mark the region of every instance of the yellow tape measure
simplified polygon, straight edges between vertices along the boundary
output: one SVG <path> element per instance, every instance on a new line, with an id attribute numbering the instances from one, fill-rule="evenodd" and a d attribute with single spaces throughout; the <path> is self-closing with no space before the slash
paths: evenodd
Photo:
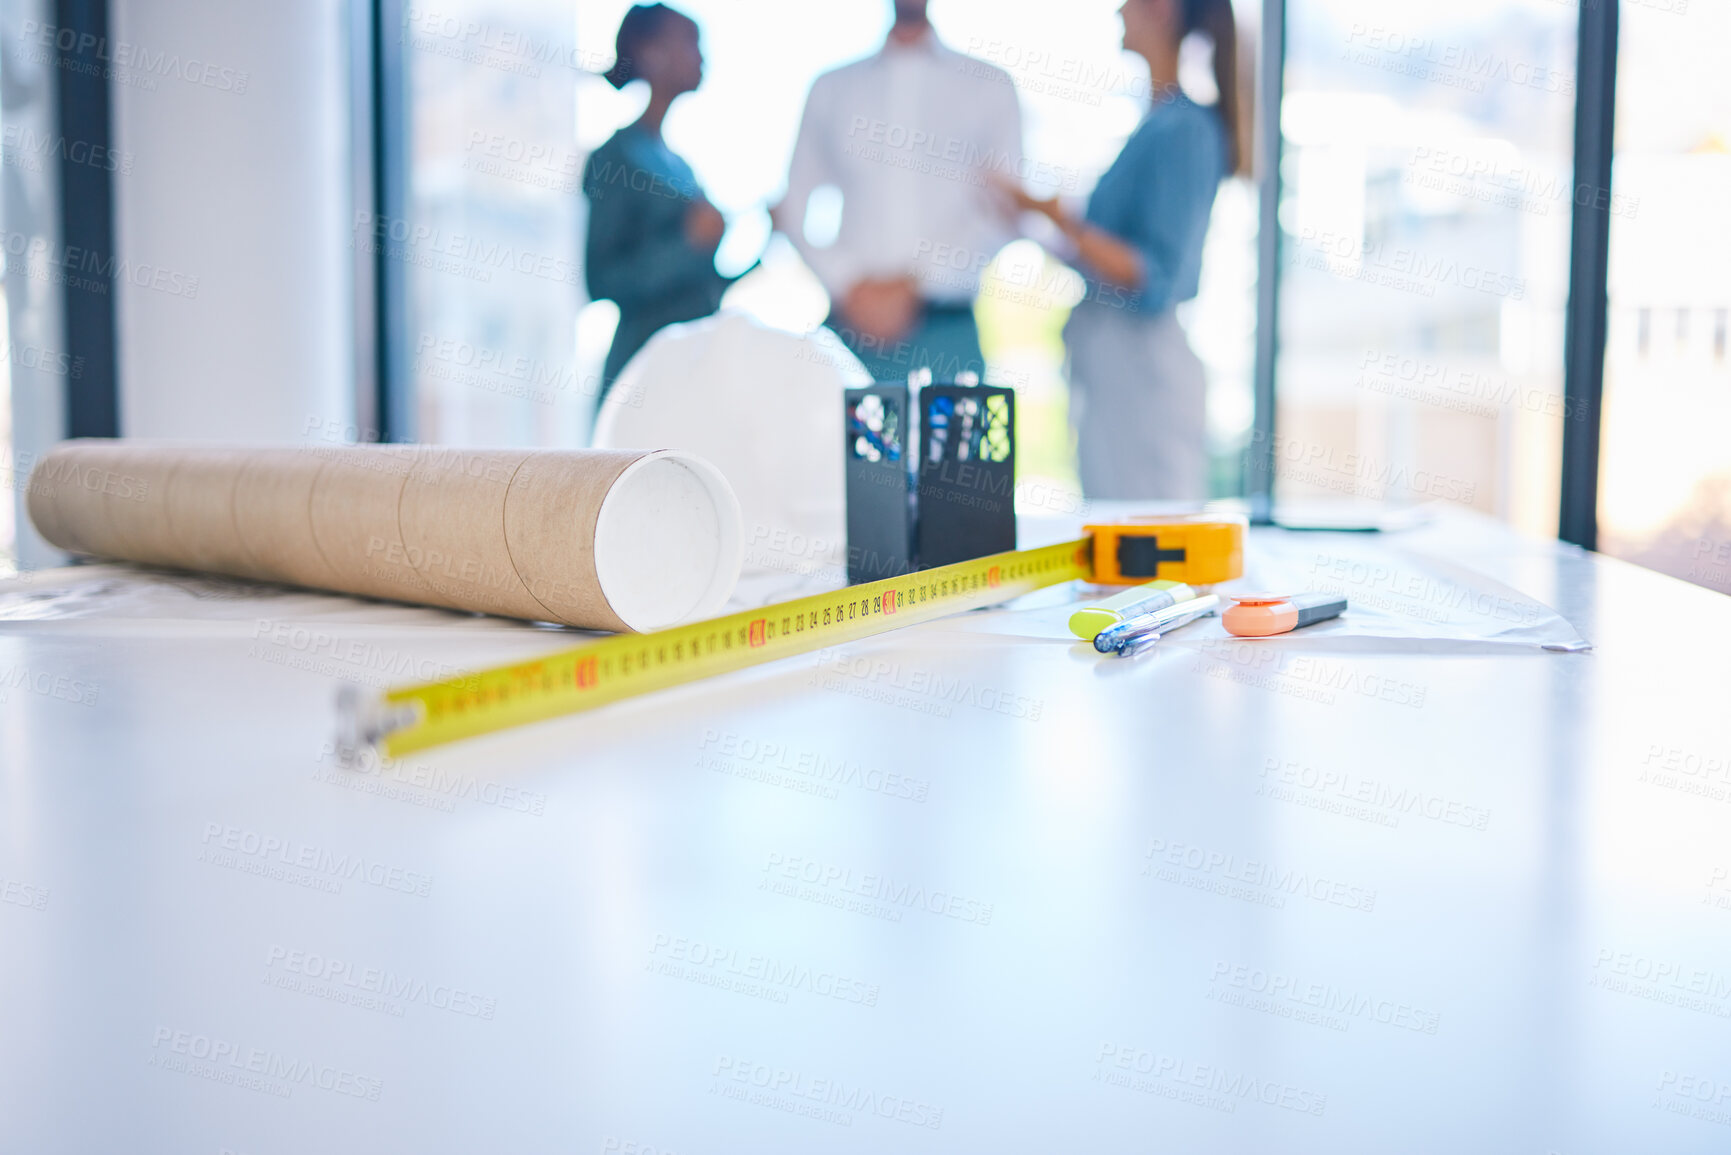
<path id="1" fill-rule="evenodd" d="M 342 723 L 338 749 L 351 758 L 374 746 L 390 757 L 523 724 L 598 707 L 630 697 L 893 630 L 962 611 L 994 604 L 1044 587 L 1090 576 L 1091 537 L 1047 547 L 1002 553 L 651 633 L 613 636 L 530 660 L 437 682 L 392 689 L 367 701 L 351 688 L 341 701 Z"/>

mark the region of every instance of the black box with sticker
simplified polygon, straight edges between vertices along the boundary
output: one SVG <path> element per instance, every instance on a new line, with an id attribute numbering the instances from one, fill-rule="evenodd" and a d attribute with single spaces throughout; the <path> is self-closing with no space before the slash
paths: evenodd
<path id="1" fill-rule="evenodd" d="M 845 390 L 848 580 L 857 584 L 1015 549 L 1014 474 L 1014 393 L 1012 389 L 966 382 L 927 384 L 916 381 L 911 389 L 906 383 L 882 383 Z"/>

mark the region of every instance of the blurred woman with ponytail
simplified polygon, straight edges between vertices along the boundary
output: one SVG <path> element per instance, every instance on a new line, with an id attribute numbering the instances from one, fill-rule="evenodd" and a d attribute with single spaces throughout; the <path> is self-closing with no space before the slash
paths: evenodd
<path id="1" fill-rule="evenodd" d="M 1123 47 L 1145 58 L 1151 75 L 1152 107 L 1093 191 L 1083 216 L 1075 217 L 1055 199 L 1041 200 L 1011 189 L 1023 207 L 1048 217 L 1064 236 L 1089 288 L 1064 331 L 1070 359 L 1071 420 L 1078 434 L 1080 475 L 1088 499 L 1203 499 L 1207 496 L 1206 379 L 1173 309 L 1197 294 L 1204 241 L 1218 184 L 1228 175 L 1245 171 L 1247 152 L 1240 129 L 1236 30 L 1230 0 L 1125 0 L 1122 6 Z M 1194 32 L 1211 40 L 1218 101 L 1212 106 L 1197 105 L 1177 86 L 1180 45 Z"/>
<path id="2" fill-rule="evenodd" d="M 643 115 L 590 154 L 582 177 L 589 204 L 585 270 L 590 297 L 615 301 L 621 313 L 603 373 L 602 397 L 630 358 L 662 327 L 714 314 L 730 280 L 717 273 L 713 260 L 727 224 L 705 197 L 689 165 L 669 148 L 662 137 L 663 121 L 675 100 L 699 87 L 704 69 L 697 24 L 684 14 L 658 3 L 636 5 L 625 14 L 616 38 L 616 62 L 604 77 L 617 89 L 639 80 L 647 83 L 650 95 Z"/>

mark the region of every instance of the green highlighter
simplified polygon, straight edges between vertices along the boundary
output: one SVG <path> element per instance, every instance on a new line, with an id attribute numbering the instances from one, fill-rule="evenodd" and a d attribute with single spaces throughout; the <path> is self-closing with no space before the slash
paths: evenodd
<path id="1" fill-rule="evenodd" d="M 1196 597 L 1196 591 L 1186 584 L 1168 580 L 1158 580 L 1133 587 L 1104 601 L 1085 606 L 1075 611 L 1070 618 L 1069 627 L 1073 634 L 1084 641 L 1091 641 L 1103 630 L 1135 616 L 1156 611 Z"/>

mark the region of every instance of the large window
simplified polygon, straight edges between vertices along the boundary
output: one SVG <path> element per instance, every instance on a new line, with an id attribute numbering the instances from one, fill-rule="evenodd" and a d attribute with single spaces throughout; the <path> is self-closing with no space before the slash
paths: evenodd
<path id="1" fill-rule="evenodd" d="M 4 331 L 0 331 L 0 340 L 7 352 L 7 357 L 0 361 L 0 457 L 4 462 L 3 475 L 6 481 L 5 501 L 0 501 L 0 577 L 8 576 L 18 568 L 15 547 L 17 532 L 17 517 L 23 512 L 13 496 L 24 483 L 24 471 L 14 455 L 11 422 L 12 407 L 10 361 L 11 345 L 3 295 L 4 290 L 0 287 L 0 326 L 4 326 Z"/>
<path id="2" fill-rule="evenodd" d="M 1279 310 L 1273 445 L 1251 445 L 1251 353 L 1255 328 L 1257 185 L 1229 180 L 1217 200 L 1200 296 L 1179 313 L 1210 373 L 1209 426 L 1216 496 L 1241 492 L 1240 453 L 1272 452 L 1276 503 L 1289 509 L 1319 498 L 1402 504 L 1441 499 L 1493 514 L 1537 535 L 1555 534 L 1564 425 L 1589 416 L 1562 396 L 1571 213 L 1589 191 L 1573 171 L 1577 4 L 1563 0 L 1287 0 L 1281 139 Z M 412 146 L 403 232 L 409 284 L 408 350 L 419 438 L 487 444 L 583 444 L 616 311 L 583 295 L 581 165 L 587 154 L 641 112 L 641 91 L 616 92 L 599 79 L 628 0 L 455 0 L 437 11 L 410 5 L 402 36 Z M 1731 11 L 1699 0 L 1627 0 L 1623 2 L 1600 514 L 1603 548 L 1704 584 L 1731 590 L 1731 470 L 1722 437 L 1731 409 L 1731 235 L 1722 225 L 1731 194 L 1731 81 L 1711 53 L 1731 38 Z M 676 106 L 665 131 L 731 225 L 717 262 L 725 273 L 762 261 L 723 304 L 796 331 L 817 327 L 829 303 L 792 248 L 769 230 L 806 91 L 816 74 L 876 49 L 888 24 L 888 0 L 815 5 L 798 0 L 685 0 L 704 32 L 705 87 Z M 1116 0 L 1078 0 L 1064 7 L 985 0 L 932 0 L 933 21 L 948 44 L 1005 68 L 1018 86 L 1035 183 L 1081 201 L 1137 123 L 1148 95 L 1140 63 L 1120 50 Z M 1017 388 L 1023 508 L 1071 507 L 1077 487 L 1060 332 L 1081 283 L 1031 242 L 1016 242 L 988 268 L 977 310 L 991 377 Z M 1242 0 L 1243 75 L 1253 76 L 1261 3 Z M 1212 82 L 1199 56 L 1184 65 L 1185 86 L 1209 100 Z"/>
<path id="3" fill-rule="evenodd" d="M 690 0 L 677 5 L 701 24 L 706 60 L 704 87 L 677 105 L 664 130 L 670 146 L 691 163 L 710 198 L 730 219 L 730 233 L 717 259 L 723 272 L 735 272 L 762 255 L 762 266 L 731 290 L 723 305 L 797 331 L 815 328 L 829 311 L 822 290 L 784 239 L 771 237 L 767 210 L 780 195 L 806 91 L 817 74 L 878 49 L 889 23 L 889 0 L 815 4 L 802 0 Z M 1083 200 L 1139 121 L 1149 97 L 1145 66 L 1120 50 L 1119 0 L 1076 0 L 1061 6 L 993 0 L 933 0 L 930 17 L 947 45 L 1003 68 L 1015 82 L 1023 109 L 1029 177 L 1037 191 Z M 1077 508 L 1075 449 L 1068 425 L 1061 328 L 1082 291 L 1081 280 L 1029 241 L 1008 246 L 987 270 L 977 311 L 989 377 L 1018 390 L 1018 469 L 1024 508 Z M 1224 185 L 1216 207 L 1201 295 L 1181 313 L 1210 374 L 1210 418 L 1217 493 L 1238 493 L 1242 483 L 1239 462 L 1250 424 L 1251 349 L 1254 322 L 1255 190 L 1247 181 Z M 579 78 L 577 131 L 580 149 L 592 150 L 641 112 L 642 93 L 616 93 L 596 76 Z M 588 55 L 605 61 L 628 0 L 595 0 L 578 11 L 579 38 Z M 616 315 L 608 303 L 587 304 L 578 326 L 579 361 L 593 373 L 604 355 Z M 1259 2 L 1239 3 L 1245 78 L 1252 74 Z M 1199 99 L 1214 99 L 1206 60 L 1187 59 L 1183 82 Z"/>
<path id="4" fill-rule="evenodd" d="M 1179 312 L 1210 374 L 1209 427 L 1216 496 L 1241 492 L 1241 452 L 1271 452 L 1278 503 L 1347 497 L 1385 504 L 1442 499 L 1494 514 L 1541 536 L 1556 532 L 1563 428 L 1588 417 L 1561 396 L 1571 211 L 1593 191 L 1573 173 L 1576 0 L 1287 0 L 1281 142 L 1275 436 L 1262 447 L 1251 436 L 1258 185 L 1228 180 L 1216 201 L 1200 296 Z M 589 152 L 641 112 L 641 91 L 615 92 L 599 78 L 629 0 L 454 0 L 438 6 L 387 3 L 407 116 L 402 204 L 357 224 L 357 236 L 378 243 L 405 285 L 401 347 L 415 438 L 484 445 L 584 445 L 616 312 L 583 292 L 581 167 Z M 1731 76 L 1713 54 L 1731 39 L 1731 9 L 1710 0 L 1622 0 L 1599 520 L 1605 550 L 1731 592 L 1731 236 Z M 717 263 L 725 273 L 762 261 L 723 301 L 772 325 L 805 331 L 821 323 L 829 303 L 790 245 L 770 230 L 805 94 L 816 74 L 877 49 L 889 22 L 889 0 L 683 0 L 704 31 L 706 84 L 677 106 L 665 130 L 730 223 Z M 1007 70 L 1019 88 L 1033 185 L 1081 201 L 1136 125 L 1149 95 L 1141 64 L 1119 48 L 1118 1 L 932 0 L 932 19 L 947 43 Z M 0 451 L 12 491 L 0 516 L 0 568 L 37 548 L 13 501 L 31 462 L 10 445 L 47 446 L 64 431 L 65 392 L 80 351 L 68 348 L 56 289 L 11 250 L 58 234 L 53 162 L 18 143 L 53 139 L 53 68 L 20 52 L 18 21 L 44 16 L 39 0 L 9 10 L 3 57 L 7 328 L 0 332 Z M 1073 509 L 1077 487 L 1060 332 L 1081 282 L 1029 240 L 1009 245 L 987 270 L 977 311 L 991 378 L 1017 387 L 1022 507 Z M 1242 76 L 1254 77 L 1262 0 L 1238 0 Z M 1195 53 L 1182 68 L 1187 89 L 1212 100 L 1209 70 Z"/>
<path id="5" fill-rule="evenodd" d="M 1731 6 L 1697 0 L 1627 0 L 1621 10 L 1609 287 L 1609 313 L 1599 501 L 1601 549 L 1720 591 L 1731 592 L 1731 154 L 1731 74 L 1723 67 L 1723 48 L 1731 42 Z"/>
<path id="6" fill-rule="evenodd" d="M 453 0 L 437 5 L 405 5 L 399 43 L 409 93 L 407 206 L 379 240 L 407 268 L 408 331 L 405 337 L 417 440 L 475 445 L 566 446 L 583 443 L 598 384 L 576 360 L 576 316 L 582 290 L 577 228 L 581 157 L 574 142 L 574 98 L 578 77 L 596 64 L 576 42 L 575 0 Z"/>
<path id="7" fill-rule="evenodd" d="M 57 563 L 63 555 L 43 541 L 30 525 L 24 503 L 29 472 L 44 449 L 64 436 L 68 386 L 82 377 L 86 368 L 78 351 L 68 349 L 63 326 L 63 287 L 51 262 L 60 238 L 56 83 L 52 58 L 28 32 L 52 18 L 43 0 L 32 0 L 0 7 L 0 201 L 4 240 L 4 278 L 0 317 L 0 477 L 6 484 L 0 499 L 0 573 Z"/>
<path id="8" fill-rule="evenodd" d="M 1562 423 L 1572 418 L 1562 398 L 1562 340 L 1574 188 L 1572 158 L 1576 8 L 1549 0 L 1412 0 L 1289 0 L 1283 135 L 1277 433 L 1274 440 L 1276 502 L 1343 497 L 1398 504 L 1443 499 L 1499 516 L 1537 534 L 1556 533 Z"/>

